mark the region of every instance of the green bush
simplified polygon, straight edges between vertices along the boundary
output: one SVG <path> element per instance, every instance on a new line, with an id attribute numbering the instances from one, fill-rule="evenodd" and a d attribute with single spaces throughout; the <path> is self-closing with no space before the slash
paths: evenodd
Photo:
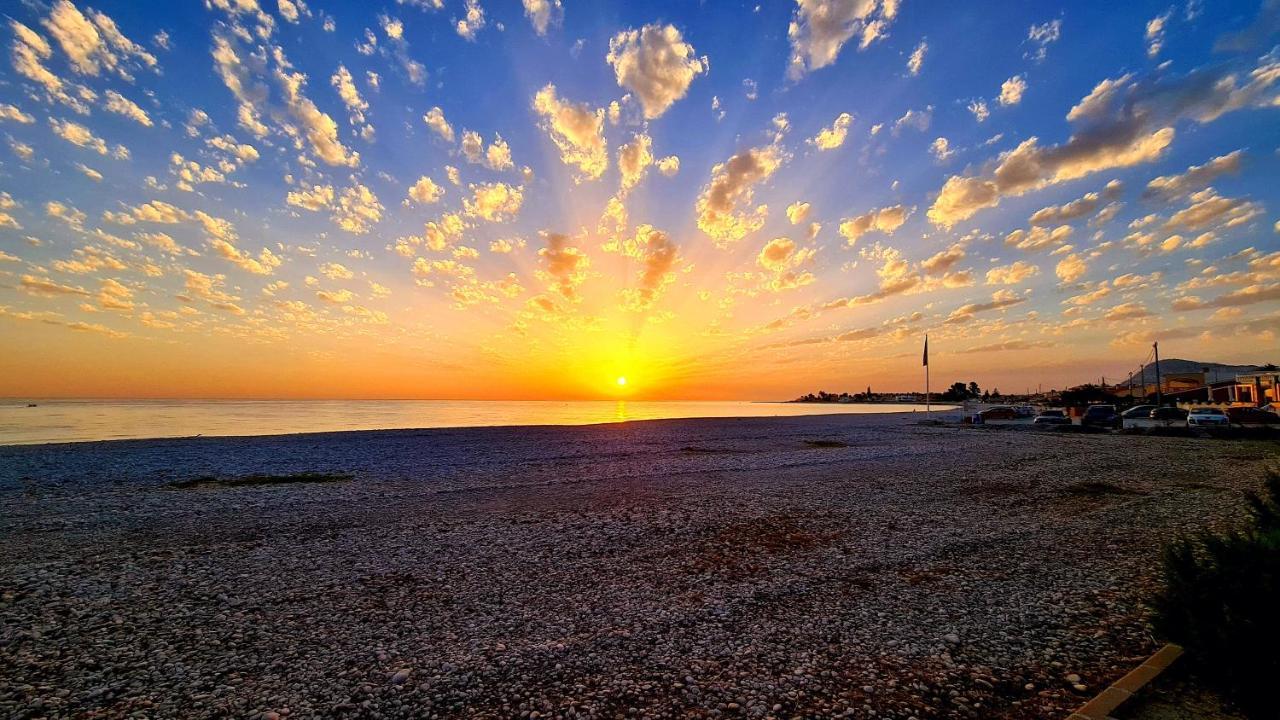
<path id="1" fill-rule="evenodd" d="M 1268 472 L 1264 495 L 1248 494 L 1250 521 L 1243 527 L 1221 534 L 1203 533 L 1174 543 L 1164 551 L 1165 586 L 1152 600 L 1156 632 L 1187 649 L 1186 660 L 1200 676 L 1252 718 L 1275 718 L 1279 701 L 1274 683 L 1280 676 L 1280 473 Z"/>

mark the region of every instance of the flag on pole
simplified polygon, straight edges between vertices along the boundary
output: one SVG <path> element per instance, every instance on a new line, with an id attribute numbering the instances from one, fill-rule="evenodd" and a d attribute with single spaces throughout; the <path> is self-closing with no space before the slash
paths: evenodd
<path id="1" fill-rule="evenodd" d="M 924 342 L 923 359 L 922 366 L 928 366 L 928 339 L 926 334 Z"/>

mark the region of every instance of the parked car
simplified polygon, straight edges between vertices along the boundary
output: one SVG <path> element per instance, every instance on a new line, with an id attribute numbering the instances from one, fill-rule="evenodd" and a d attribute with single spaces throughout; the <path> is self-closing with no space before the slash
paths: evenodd
<path id="1" fill-rule="evenodd" d="M 1036 410 L 1034 406 L 1030 405 L 1021 405 L 1013 407 L 1015 411 L 1020 417 L 1034 417 L 1036 414 Z"/>
<path id="2" fill-rule="evenodd" d="M 1150 417 L 1151 410 L 1156 410 L 1157 406 L 1143 404 L 1134 406 L 1124 411 L 1121 415 L 1122 419 L 1130 420 L 1131 419 L 1146 419 Z"/>
<path id="3" fill-rule="evenodd" d="M 1149 416 L 1150 420 L 1161 421 L 1167 425 L 1173 424 L 1184 425 L 1188 415 L 1188 411 L 1175 407 L 1159 407 L 1152 410 Z"/>
<path id="4" fill-rule="evenodd" d="M 1280 415 L 1257 408 L 1249 407 L 1231 407 L 1224 411 L 1232 424 L 1247 425 L 1273 425 L 1280 424 Z"/>
<path id="5" fill-rule="evenodd" d="M 1230 421 L 1228 417 L 1222 410 L 1215 408 L 1194 408 L 1187 414 L 1187 422 L 1188 426 L 1204 427 L 1224 427 L 1229 425 Z"/>
<path id="6" fill-rule="evenodd" d="M 1120 426 L 1121 421 L 1114 405 L 1091 405 L 1086 410 L 1081 419 L 1081 425 L 1085 427 L 1103 427 L 1114 428 Z"/>
<path id="7" fill-rule="evenodd" d="M 1057 409 L 1046 409 L 1034 418 L 1033 424 L 1038 425 L 1070 425 L 1072 421 L 1063 410 Z"/>
<path id="8" fill-rule="evenodd" d="M 998 406 L 983 410 L 979 414 L 983 422 L 994 420 L 1014 420 L 1018 418 L 1018 413 L 1014 408 L 1006 406 Z"/>

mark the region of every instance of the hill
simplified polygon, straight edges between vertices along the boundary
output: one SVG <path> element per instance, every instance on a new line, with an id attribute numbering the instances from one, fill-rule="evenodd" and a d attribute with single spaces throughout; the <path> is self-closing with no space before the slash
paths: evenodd
<path id="1" fill-rule="evenodd" d="M 1231 365 L 1219 363 L 1198 361 L 1174 358 L 1160 360 L 1159 365 L 1160 374 L 1164 376 L 1193 373 L 1201 373 L 1208 369 L 1209 382 L 1232 379 L 1237 375 L 1254 372 L 1263 367 L 1259 365 Z M 1156 363 L 1149 363 L 1143 368 L 1149 381 L 1153 381 L 1156 373 Z"/>

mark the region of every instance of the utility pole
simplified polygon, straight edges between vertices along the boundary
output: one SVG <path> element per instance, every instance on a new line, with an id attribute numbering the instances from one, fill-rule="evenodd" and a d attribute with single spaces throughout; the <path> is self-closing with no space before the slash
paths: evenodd
<path id="1" fill-rule="evenodd" d="M 1146 386 L 1145 379 L 1145 374 L 1146 364 L 1144 359 L 1144 361 L 1140 368 L 1140 379 L 1143 392 L 1142 400 L 1145 403 L 1147 396 Z"/>
<path id="2" fill-rule="evenodd" d="M 1154 358 L 1156 375 L 1156 405 L 1158 406 L 1162 405 L 1162 390 L 1158 348 L 1158 341 L 1153 343 Z"/>
<path id="3" fill-rule="evenodd" d="M 1129 398 L 1131 402 L 1133 399 L 1133 382 L 1132 384 L 1133 377 L 1133 373 L 1130 371 L 1128 374 L 1128 388 Z"/>

